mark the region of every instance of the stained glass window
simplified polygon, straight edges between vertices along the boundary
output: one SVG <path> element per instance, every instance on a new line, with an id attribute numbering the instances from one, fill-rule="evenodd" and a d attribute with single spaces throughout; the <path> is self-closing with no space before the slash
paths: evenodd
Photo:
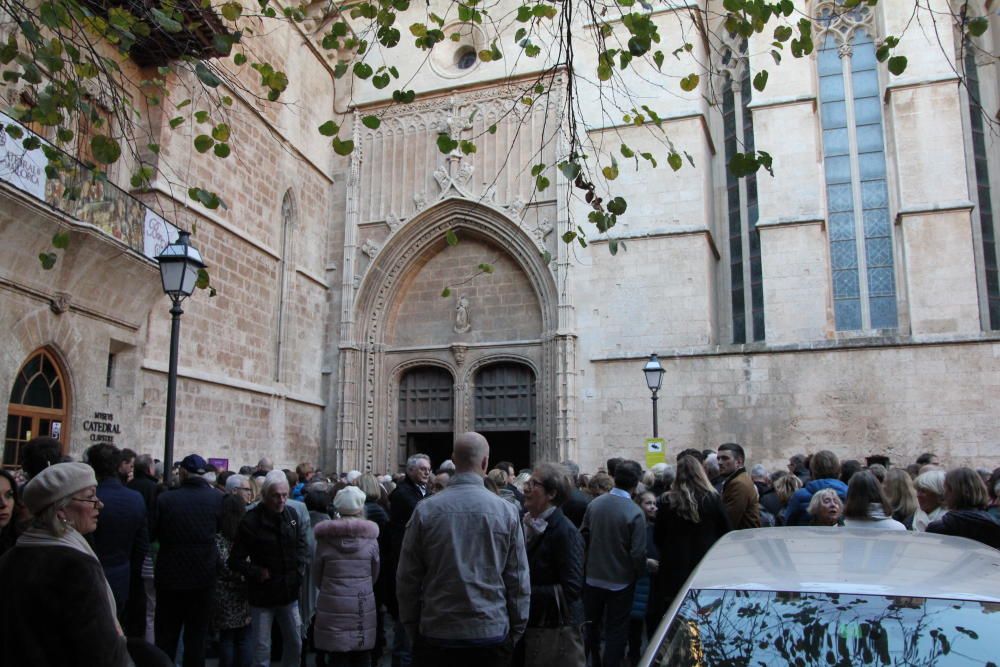
<path id="1" fill-rule="evenodd" d="M 829 34 L 818 56 L 818 64 L 830 251 L 835 321 L 837 330 L 894 329 L 898 324 L 892 233 L 888 204 L 887 176 L 875 45 L 868 34 L 860 30 L 854 33 L 851 49 L 840 50 L 833 34 Z"/>

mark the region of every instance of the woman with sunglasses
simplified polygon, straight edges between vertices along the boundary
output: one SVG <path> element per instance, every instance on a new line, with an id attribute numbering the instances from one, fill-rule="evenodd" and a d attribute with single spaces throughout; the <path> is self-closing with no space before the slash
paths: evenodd
<path id="1" fill-rule="evenodd" d="M 30 526 L 0 561 L 0 577 L 5 593 L 0 598 L 0 631 L 4 638 L 0 645 L 0 663 L 12 665 L 54 666 L 59 665 L 88 665 L 96 667 L 121 667 L 130 663 L 123 632 L 117 621 L 114 599 L 100 563 L 84 537 L 96 529 L 102 504 L 96 493 L 97 482 L 92 467 L 82 463 L 59 463 L 46 468 L 24 487 L 22 499 L 34 518 Z M 59 633 L 54 641 L 53 630 Z"/>

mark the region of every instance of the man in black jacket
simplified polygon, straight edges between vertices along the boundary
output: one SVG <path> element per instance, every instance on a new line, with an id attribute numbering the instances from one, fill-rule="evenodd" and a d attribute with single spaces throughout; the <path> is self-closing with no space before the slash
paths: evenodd
<path id="1" fill-rule="evenodd" d="M 395 621 L 393 656 L 392 666 L 408 665 L 410 661 L 410 649 L 406 633 L 399 621 L 398 606 L 395 589 L 396 572 L 406 527 L 417 505 L 429 492 L 429 480 L 432 468 L 430 458 L 425 454 L 418 453 L 409 457 L 406 464 L 406 475 L 389 496 L 390 506 L 389 542 L 390 550 L 390 560 L 382 565 L 387 585 L 385 600 L 389 612 Z"/>
<path id="2" fill-rule="evenodd" d="M 299 667 L 302 652 L 301 623 L 298 601 L 303 572 L 309 556 L 304 523 L 287 506 L 290 489 L 287 478 L 282 471 L 272 471 L 265 476 L 261 492 L 262 501 L 246 514 L 241 522 L 228 562 L 230 569 L 243 574 L 247 580 L 255 649 L 254 664 L 269 665 L 271 649 L 271 631 L 274 620 L 278 621 L 282 634 L 282 664 L 288 667 Z"/>
<path id="3" fill-rule="evenodd" d="M 141 577 L 139 582 L 134 582 L 136 595 L 130 595 L 126 615 L 126 625 L 124 629 L 127 636 L 145 636 L 151 644 L 154 640 L 153 619 L 155 607 L 155 591 L 153 579 L 153 568 L 152 553 L 147 553 L 141 568 Z M 154 474 L 154 458 L 148 454 L 136 455 L 133 470 L 133 478 L 126 485 L 129 489 L 136 491 L 142 496 L 145 504 L 148 529 L 148 534 L 152 534 L 157 498 L 159 491 L 159 483 Z"/>
<path id="4" fill-rule="evenodd" d="M 153 525 L 153 539 L 160 543 L 155 572 L 156 606 L 154 629 L 156 645 L 174 660 L 182 626 L 184 633 L 183 667 L 202 667 L 205 662 L 205 648 L 212 606 L 217 567 L 215 537 L 218 527 L 223 497 L 202 476 L 207 472 L 207 463 L 199 455 L 188 455 L 180 464 L 180 485 L 175 489 L 159 495 Z"/>

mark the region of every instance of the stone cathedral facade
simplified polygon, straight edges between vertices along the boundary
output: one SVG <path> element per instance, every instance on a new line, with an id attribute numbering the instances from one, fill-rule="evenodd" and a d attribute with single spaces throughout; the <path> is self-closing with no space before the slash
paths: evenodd
<path id="1" fill-rule="evenodd" d="M 0 385 L 11 392 L 0 413 L 7 423 L 4 464 L 14 465 L 25 437 L 55 431 L 74 456 L 101 439 L 155 455 L 162 451 L 169 317 L 153 257 L 173 226 L 197 229 L 193 239 L 209 265 L 218 297 L 198 293 L 184 304 L 176 444 L 178 457 L 194 451 L 238 467 L 267 455 L 286 468 L 306 459 L 331 470 L 395 471 L 416 450 L 447 459 L 454 433 L 478 429 L 489 437 L 495 456 L 518 464 L 571 458 L 591 470 L 614 454 L 642 459 L 652 422 L 650 395 L 640 369 L 653 352 L 667 368 L 659 398 L 659 430 L 669 453 L 741 441 L 753 461 L 779 466 L 790 454 L 828 448 L 849 459 L 880 453 L 899 463 L 931 450 L 953 463 L 1000 465 L 1000 297 L 995 239 L 1000 225 L 1000 79 L 995 2 L 970 3 L 991 16 L 991 31 L 972 41 L 955 29 L 946 0 L 913 28 L 910 3 L 884 2 L 845 13 L 834 0 L 796 0 L 797 8 L 815 18 L 813 55 L 774 63 L 767 34 L 742 42 L 722 36 L 713 0 L 658 5 L 652 15 L 668 45 L 692 41 L 694 50 L 666 61 L 660 80 L 641 70 L 626 76 L 627 105 L 582 76 L 568 99 L 565 71 L 554 72 L 538 102 L 517 103 L 539 75 L 532 62 L 479 62 L 475 52 L 489 41 L 478 26 L 448 25 L 461 39 L 439 43 L 427 57 L 400 45 L 393 62 L 418 93 L 414 104 L 394 104 L 385 92 L 333 77 L 333 61 L 317 45 L 328 16 L 270 33 L 266 47 L 291 75 L 285 106 L 269 107 L 236 95 L 232 160 L 224 164 L 190 153 L 190 138 L 161 129 L 162 154 L 150 189 L 107 188 L 86 205 L 69 205 L 24 156 L 0 188 L 0 316 L 8 334 L 0 345 Z M 618 158 L 619 176 L 607 186 L 628 199 L 629 210 L 607 234 L 589 233 L 587 246 L 562 241 L 589 210 L 554 164 L 566 157 L 566 104 L 578 108 L 587 153 Z M 319 140 L 315 128 L 335 115 L 352 128 L 355 152 L 341 159 Z M 756 147 L 773 155 L 773 170 L 737 180 L 725 168 L 734 153 Z M 190 202 L 175 182 L 193 175 L 217 188 L 229 208 L 212 212 Z M 874 55 L 885 35 L 902 35 L 897 51 L 910 59 L 905 74 L 893 77 Z M 39 268 L 37 256 L 57 229 L 70 229 L 72 242 L 51 272 Z M 623 122 L 621 109 L 645 104 L 658 110 L 663 130 Z M 477 142 L 476 153 L 442 153 L 435 142 L 440 132 Z M 665 138 L 690 157 L 677 172 L 666 166 Z M 622 158 L 622 145 L 657 156 L 658 168 Z M 711 62 L 692 92 L 681 92 L 675 80 Z M 532 166 L 542 162 L 552 186 L 538 192 Z M 581 41 L 577 68 L 590 69 L 597 55 Z M 772 76 L 762 93 L 750 81 L 765 66 Z M 359 122 L 367 114 L 381 118 L 376 130 Z"/>

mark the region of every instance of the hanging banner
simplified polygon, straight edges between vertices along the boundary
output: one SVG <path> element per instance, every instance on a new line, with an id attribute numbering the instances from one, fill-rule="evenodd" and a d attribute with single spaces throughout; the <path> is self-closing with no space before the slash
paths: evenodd
<path id="1" fill-rule="evenodd" d="M 665 449 L 665 440 L 662 438 L 648 438 L 645 440 L 646 450 L 646 469 L 650 469 L 657 464 L 666 462 Z"/>
<path id="2" fill-rule="evenodd" d="M 147 208 L 145 213 L 144 228 L 144 254 L 148 257 L 154 259 L 160 254 L 167 245 L 177 240 L 178 236 L 178 228 L 165 220 L 152 210 Z"/>
<path id="3" fill-rule="evenodd" d="M 26 151 L 22 144 L 24 138 L 33 134 L 8 115 L 0 113 L 0 122 L 5 127 L 0 132 L 0 179 L 29 194 L 45 202 L 46 177 L 45 170 L 47 160 L 41 148 Z M 6 132 L 7 125 L 19 128 L 24 136 L 20 139 L 15 139 Z"/>

